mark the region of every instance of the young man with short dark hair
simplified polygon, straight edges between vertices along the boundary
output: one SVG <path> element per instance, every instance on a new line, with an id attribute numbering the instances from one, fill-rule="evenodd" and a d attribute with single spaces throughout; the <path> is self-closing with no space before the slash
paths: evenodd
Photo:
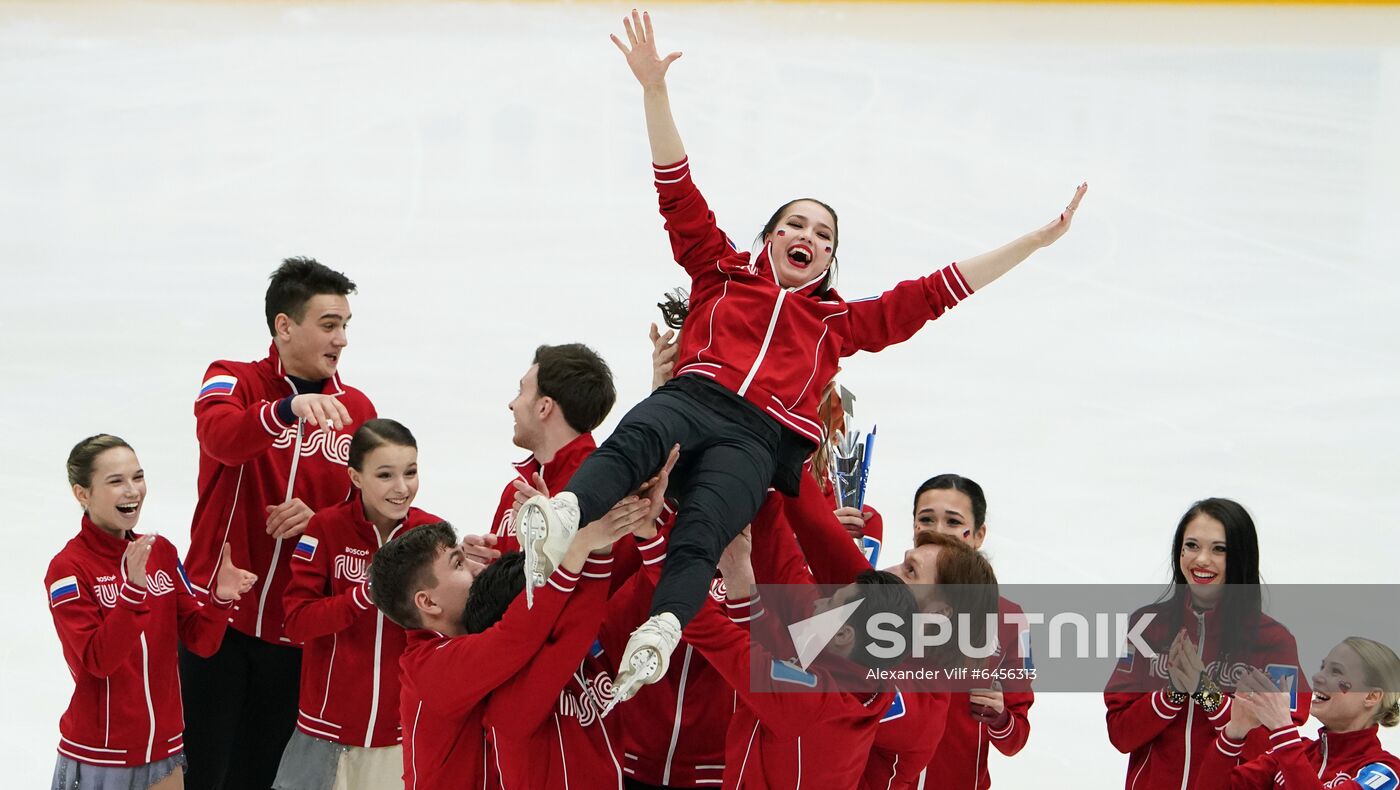
<path id="1" fill-rule="evenodd" d="M 577 627 L 591 621 L 594 632 L 607 596 L 612 557 L 600 553 L 648 519 L 649 501 L 629 498 L 578 533 L 545 586 L 537 592 L 532 609 L 516 593 L 524 587 L 520 554 L 507 552 L 486 571 L 459 545 L 449 524 L 425 525 L 390 541 L 375 556 L 370 567 L 370 590 L 378 608 L 409 631 L 409 644 L 400 660 L 405 790 L 481 787 L 487 773 L 482 702 L 499 687 L 525 669 L 546 644 L 556 644 L 555 628 L 563 621 L 572 624 L 571 640 L 580 636 Z"/>
<path id="2" fill-rule="evenodd" d="M 508 405 L 514 419 L 513 444 L 532 453 L 529 457 L 515 464 L 518 479 L 531 484 L 538 473 L 550 491 L 562 490 L 575 471 L 597 446 L 592 433 L 606 417 L 617 399 L 610 368 L 597 353 L 585 345 L 574 343 L 554 346 L 542 345 L 537 348 L 531 365 L 522 377 L 518 394 Z M 506 484 L 489 531 L 498 539 L 495 548 L 502 552 L 519 550 L 514 521 L 516 487 L 511 483 Z"/>
<path id="3" fill-rule="evenodd" d="M 257 362 L 216 361 L 209 366 L 193 406 L 200 450 L 197 503 L 191 527 L 191 546 L 184 563 L 191 583 L 205 593 L 211 585 L 224 549 L 235 564 L 259 575 L 257 584 L 232 614 L 231 626 L 218 653 L 207 659 L 182 651 L 181 670 L 189 767 L 185 787 L 198 790 L 270 787 L 297 715 L 301 651 L 283 633 L 283 591 L 290 577 L 289 562 L 294 549 L 315 551 L 315 546 L 300 547 L 296 541 L 316 510 L 344 501 L 352 489 L 346 467 L 352 427 L 377 415 L 368 397 L 341 382 L 337 368 L 347 344 L 346 328 L 351 316 L 348 298 L 356 286 L 344 275 L 308 258 L 289 258 L 272 274 L 265 298 L 265 318 L 273 340 L 267 357 Z"/>

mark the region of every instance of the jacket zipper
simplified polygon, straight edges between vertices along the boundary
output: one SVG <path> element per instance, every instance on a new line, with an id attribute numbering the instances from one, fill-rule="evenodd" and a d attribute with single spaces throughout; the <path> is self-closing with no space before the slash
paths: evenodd
<path id="1" fill-rule="evenodd" d="M 266 600 L 276 568 L 284 538 L 276 538 L 274 545 L 274 550 L 267 574 L 262 583 L 263 587 L 259 599 L 259 605 L 255 630 L 255 636 L 261 638 Z M 296 427 L 296 438 L 293 449 L 294 453 L 284 503 L 290 501 L 293 497 L 294 486 L 301 453 L 303 434 L 303 422 L 298 419 Z"/>
<path id="2" fill-rule="evenodd" d="M 1191 766 L 1191 742 L 1193 730 L 1194 709 L 1193 700 L 1188 698 L 1186 702 L 1188 712 L 1185 731 L 1185 751 L 1181 790 L 1187 790 Z M 1205 644 L 1205 621 L 1204 614 L 1196 613 L 1198 624 L 1197 638 L 1198 652 L 1198 657 L 1203 657 Z"/>
<path id="3" fill-rule="evenodd" d="M 782 305 L 788 291 L 779 289 L 764 339 L 762 343 L 757 356 L 749 372 L 737 391 L 738 396 L 744 397 L 757 374 L 763 362 L 775 331 Z"/>

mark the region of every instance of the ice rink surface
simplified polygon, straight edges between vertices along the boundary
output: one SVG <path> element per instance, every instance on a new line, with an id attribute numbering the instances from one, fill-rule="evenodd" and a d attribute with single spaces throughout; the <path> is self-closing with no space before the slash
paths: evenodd
<path id="1" fill-rule="evenodd" d="M 858 420 L 880 425 L 869 498 L 888 518 L 887 558 L 907 549 L 911 491 L 930 474 L 953 470 L 980 480 L 990 495 L 988 548 L 1002 580 L 1023 583 L 1164 583 L 1172 528 L 1192 500 L 1216 494 L 1245 502 L 1259 523 L 1265 579 L 1275 582 L 1391 582 L 1400 556 L 1400 331 L 1400 9 L 1141 6 L 686 4 L 655 9 L 661 47 L 686 52 L 670 73 L 671 97 L 698 179 L 725 229 L 744 244 L 782 200 L 811 193 L 835 205 L 842 219 L 841 293 L 853 299 L 1005 242 L 1052 219 L 1082 179 L 1092 186 L 1069 236 L 901 346 L 847 360 L 841 381 L 858 396 Z M 72 689 L 42 597 L 45 565 L 79 525 L 62 467 L 71 444 L 96 431 L 119 433 L 137 448 L 150 482 L 143 525 L 186 547 L 197 460 L 191 404 L 211 359 L 261 359 L 267 346 L 261 299 L 267 275 L 285 255 L 313 255 L 359 282 L 343 376 L 421 439 L 422 507 L 482 532 L 515 458 L 506 406 L 538 343 L 589 342 L 613 364 L 621 397 L 603 435 L 649 382 L 647 328 L 663 291 L 684 283 L 656 214 L 638 88 L 609 40 L 623 5 L 177 3 L 122 5 L 0 2 L 0 392 L 7 421 L 3 669 L 5 786 L 40 787 L 51 775 L 58 718 Z M 1015 759 L 992 758 L 997 787 L 1119 787 L 1127 760 L 1108 745 L 1098 696 L 1060 694 L 1037 699 L 1030 745 Z M 1300 645 L 1308 671 L 1331 645 Z"/>

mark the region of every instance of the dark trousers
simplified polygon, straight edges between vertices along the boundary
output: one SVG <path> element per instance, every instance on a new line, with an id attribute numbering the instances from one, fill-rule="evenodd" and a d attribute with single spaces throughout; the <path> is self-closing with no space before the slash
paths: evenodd
<path id="1" fill-rule="evenodd" d="M 180 669 L 185 721 L 184 744 L 189 767 L 185 782 L 187 790 L 264 790 L 272 786 L 284 749 L 295 727 L 299 689 L 301 650 L 295 647 L 275 645 L 228 628 L 220 650 L 207 660 L 180 648 Z"/>
<path id="2" fill-rule="evenodd" d="M 685 626 L 703 604 L 721 553 L 758 512 L 774 475 L 781 428 L 753 407 L 727 392 L 709 392 L 706 388 L 719 388 L 709 381 L 698 384 L 679 379 L 665 385 L 631 410 L 610 437 L 584 461 L 565 488 L 579 499 L 581 527 L 597 519 L 659 469 L 673 445 L 680 444 L 681 458 L 672 474 L 669 491 L 681 504 L 667 545 L 667 557 L 653 600 L 651 614 L 671 613 Z"/>

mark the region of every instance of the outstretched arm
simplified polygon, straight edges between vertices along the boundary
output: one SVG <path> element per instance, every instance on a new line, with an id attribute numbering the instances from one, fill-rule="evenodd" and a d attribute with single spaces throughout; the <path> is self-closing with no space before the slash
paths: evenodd
<path id="1" fill-rule="evenodd" d="M 996 249 L 959 262 L 957 266 L 973 291 L 979 290 L 1005 274 L 1037 250 L 1053 243 L 1066 233 L 1088 185 L 1084 183 L 1079 186 L 1071 200 L 1059 217 L 1047 225 Z"/>
<path id="2" fill-rule="evenodd" d="M 671 112 L 665 77 L 670 65 L 682 55 L 675 51 L 662 58 L 658 57 L 653 28 L 649 15 L 633 10 L 630 17 L 624 17 L 624 26 L 628 43 L 624 44 L 615 34 L 610 38 L 625 56 L 629 66 L 643 89 L 645 114 L 653 162 L 659 165 L 675 164 L 684 159 L 686 154 Z"/>

